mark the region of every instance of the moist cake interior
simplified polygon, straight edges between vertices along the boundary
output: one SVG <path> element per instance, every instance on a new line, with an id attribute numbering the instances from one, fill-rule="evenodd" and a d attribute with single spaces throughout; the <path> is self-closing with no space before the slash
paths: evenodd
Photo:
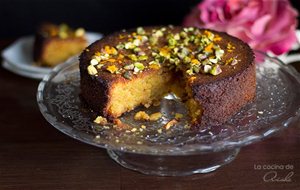
<path id="1" fill-rule="evenodd" d="M 138 106 L 143 104 L 146 108 L 156 102 L 160 101 L 163 97 L 169 93 L 173 93 L 185 103 L 187 109 L 188 109 L 193 122 L 196 122 L 201 115 L 201 107 L 199 103 L 191 97 L 191 90 L 188 86 L 186 81 L 182 78 L 182 74 L 180 70 L 176 72 L 168 70 L 157 70 L 157 72 L 152 72 L 148 74 L 132 80 L 125 83 L 117 83 L 111 87 L 111 98 L 108 104 L 108 111 L 115 117 L 119 117 L 124 113 L 132 110 Z"/>

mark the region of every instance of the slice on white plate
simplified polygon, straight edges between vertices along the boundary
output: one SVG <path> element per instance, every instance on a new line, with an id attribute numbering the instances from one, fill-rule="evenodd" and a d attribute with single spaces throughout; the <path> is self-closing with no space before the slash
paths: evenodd
<path id="1" fill-rule="evenodd" d="M 17 40 L 12 44 L 8 47 L 2 51 L 2 56 L 4 60 L 3 67 L 11 71 L 14 70 L 13 72 L 21 75 L 24 76 L 32 78 L 37 78 L 42 79 L 44 75 L 48 74 L 51 70 L 52 68 L 40 66 L 34 63 L 33 58 L 33 50 L 34 36 L 27 36 L 21 38 Z M 89 44 L 90 44 L 102 38 L 103 36 L 102 34 L 93 32 L 86 32 L 86 36 Z M 32 76 L 29 74 L 32 73 Z"/>

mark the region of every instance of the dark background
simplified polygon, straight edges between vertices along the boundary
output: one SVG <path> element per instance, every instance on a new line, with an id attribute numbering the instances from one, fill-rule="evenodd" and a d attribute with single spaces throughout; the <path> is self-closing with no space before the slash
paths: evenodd
<path id="1" fill-rule="evenodd" d="M 33 34 L 38 24 L 44 21 L 59 23 L 64 22 L 69 24 L 74 27 L 83 27 L 90 31 L 100 32 L 105 34 L 125 28 L 129 28 L 142 25 L 164 25 L 169 24 L 178 25 L 182 23 L 184 16 L 190 12 L 191 8 L 201 1 L 199 0 L 0 0 L 0 21 L 1 25 L 0 34 L 0 39 L 7 38 L 13 38 L 25 35 Z M 292 3 L 294 7 L 298 8 L 300 3 L 297 0 L 293 0 Z"/>

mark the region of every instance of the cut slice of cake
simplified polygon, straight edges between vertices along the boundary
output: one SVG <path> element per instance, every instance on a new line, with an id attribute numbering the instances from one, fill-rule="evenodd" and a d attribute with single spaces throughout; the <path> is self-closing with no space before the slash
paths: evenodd
<path id="1" fill-rule="evenodd" d="M 236 38 L 223 33 L 204 29 L 176 27 L 169 26 L 167 27 L 148 27 L 114 33 L 90 45 L 80 56 L 81 95 L 91 109 L 111 120 L 118 117 L 142 104 L 148 105 L 160 99 L 169 92 L 173 92 L 184 101 L 190 113 L 194 125 L 213 125 L 223 123 L 254 98 L 256 87 L 254 56 L 253 52 L 248 45 Z"/>
<path id="2" fill-rule="evenodd" d="M 75 30 L 71 28 L 65 24 L 57 25 L 46 23 L 40 26 L 35 36 L 35 40 L 34 44 L 33 55 L 34 61 L 39 64 L 45 66 L 54 66 L 65 61 L 72 56 L 81 53 L 83 49 L 87 46 L 87 41 L 85 37 L 85 32 L 83 28 L 79 28 Z"/>

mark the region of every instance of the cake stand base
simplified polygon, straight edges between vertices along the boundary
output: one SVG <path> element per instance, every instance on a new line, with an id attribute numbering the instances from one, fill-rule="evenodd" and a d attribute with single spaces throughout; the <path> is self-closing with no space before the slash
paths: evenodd
<path id="1" fill-rule="evenodd" d="M 119 164 L 126 168 L 150 175 L 167 176 L 183 176 L 201 173 L 203 174 L 208 173 L 214 171 L 220 167 L 233 161 L 239 152 L 239 148 L 217 152 L 204 153 L 195 155 L 168 156 L 154 155 L 149 155 L 129 153 L 112 150 L 107 150 L 109 156 Z"/>

